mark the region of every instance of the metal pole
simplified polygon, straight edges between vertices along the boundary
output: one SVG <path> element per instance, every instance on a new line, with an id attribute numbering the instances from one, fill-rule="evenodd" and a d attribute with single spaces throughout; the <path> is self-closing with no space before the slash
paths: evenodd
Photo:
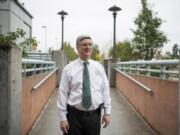
<path id="1" fill-rule="evenodd" d="M 61 18 L 62 20 L 62 43 L 61 50 L 65 49 L 64 48 L 64 18 L 63 14 Z"/>
<path id="2" fill-rule="evenodd" d="M 43 29 L 44 27 L 44 43 L 45 47 L 44 45 L 45 49 L 45 53 L 48 52 L 47 49 L 47 27 L 46 26 L 42 26 Z"/>
<path id="3" fill-rule="evenodd" d="M 48 52 L 47 47 L 47 27 L 45 27 L 45 52 Z"/>
<path id="4" fill-rule="evenodd" d="M 113 43 L 113 55 L 112 55 L 114 59 L 116 56 L 116 20 L 117 12 L 121 10 L 121 8 L 116 6 L 115 4 L 114 6 L 109 8 L 109 9 L 107 10 L 112 11 L 113 16 L 114 20 L 114 35 L 113 40 L 114 38 Z"/>
<path id="5" fill-rule="evenodd" d="M 117 57 L 116 56 L 116 17 L 117 13 L 115 12 L 113 12 L 114 24 L 114 34 L 113 47 L 113 58 Z"/>
<path id="6" fill-rule="evenodd" d="M 58 15 L 61 15 L 62 25 L 62 37 L 61 50 L 63 50 L 64 46 L 64 16 L 67 15 L 68 15 L 68 13 L 62 10 L 63 11 L 58 12 Z"/>

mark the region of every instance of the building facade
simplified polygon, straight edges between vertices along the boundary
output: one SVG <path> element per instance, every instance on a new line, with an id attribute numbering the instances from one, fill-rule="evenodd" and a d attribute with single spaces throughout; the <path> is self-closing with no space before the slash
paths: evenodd
<path id="1" fill-rule="evenodd" d="M 17 0 L 0 0 L 0 34 L 6 34 L 8 32 L 14 32 L 18 29 L 17 28 L 23 29 L 26 33 L 26 37 L 31 37 L 32 35 L 32 18 L 33 18 L 31 14 L 26 10 L 22 3 L 21 3 Z"/>

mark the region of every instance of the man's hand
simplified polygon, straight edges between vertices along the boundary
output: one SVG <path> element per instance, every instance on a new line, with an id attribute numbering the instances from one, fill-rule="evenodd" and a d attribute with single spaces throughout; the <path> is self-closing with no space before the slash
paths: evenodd
<path id="1" fill-rule="evenodd" d="M 104 114 L 102 120 L 102 124 L 104 124 L 103 128 L 105 128 L 109 125 L 110 121 L 110 115 L 108 114 Z"/>
<path id="2" fill-rule="evenodd" d="M 64 134 L 65 132 L 67 134 L 69 130 L 69 125 L 68 121 L 60 121 L 60 127 Z"/>

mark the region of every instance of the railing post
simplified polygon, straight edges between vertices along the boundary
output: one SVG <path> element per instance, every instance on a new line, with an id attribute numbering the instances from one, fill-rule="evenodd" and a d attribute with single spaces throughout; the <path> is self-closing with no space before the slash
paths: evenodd
<path id="1" fill-rule="evenodd" d="M 128 66 L 129 70 L 128 68 L 128 73 L 132 73 L 131 67 L 132 69 L 132 64 L 129 64 Z"/>
<path id="2" fill-rule="evenodd" d="M 151 66 L 149 65 L 151 64 L 147 65 L 146 66 L 146 71 L 145 75 L 149 77 L 150 77 L 151 74 L 150 71 L 149 71 Z"/>
<path id="3" fill-rule="evenodd" d="M 26 77 L 26 70 L 27 66 L 26 63 L 24 64 L 22 64 L 23 73 L 23 77 Z"/>
<path id="4" fill-rule="evenodd" d="M 179 58 L 179 78 L 178 91 L 178 135 L 180 135 L 180 56 Z"/>
<path id="5" fill-rule="evenodd" d="M 160 78 L 162 79 L 166 79 L 166 73 L 164 72 L 166 69 L 166 65 L 160 65 Z"/>
<path id="6" fill-rule="evenodd" d="M 0 109 L 0 135 L 20 135 L 21 133 L 21 114 L 22 86 L 22 75 L 21 71 L 22 67 L 21 62 L 21 50 L 18 48 L 6 46 L 0 46 Z"/>
<path id="7" fill-rule="evenodd" d="M 44 68 L 43 65 L 44 64 L 40 64 L 39 68 Z M 38 71 L 41 73 L 43 73 L 43 70 Z"/>
<path id="8" fill-rule="evenodd" d="M 139 75 L 140 75 L 139 69 L 140 65 L 138 63 L 136 66 L 136 74 Z"/>
<path id="9" fill-rule="evenodd" d="M 37 64 L 33 64 L 34 71 L 33 74 L 35 75 L 37 73 L 36 68 L 37 68 Z"/>

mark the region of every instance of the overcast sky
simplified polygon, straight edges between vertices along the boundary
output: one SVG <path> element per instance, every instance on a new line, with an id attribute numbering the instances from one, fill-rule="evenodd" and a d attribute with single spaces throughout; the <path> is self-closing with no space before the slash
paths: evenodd
<path id="1" fill-rule="evenodd" d="M 75 46 L 75 41 L 77 36 L 81 34 L 88 34 L 92 36 L 94 43 L 98 44 L 101 50 L 104 51 L 111 47 L 113 43 L 113 18 L 112 13 L 107 9 L 115 4 L 123 9 L 118 13 L 116 21 L 117 22 L 116 26 L 117 30 L 116 35 L 117 41 L 122 41 L 126 39 L 130 39 L 134 36 L 130 29 L 135 28 L 134 24 L 134 20 L 137 16 L 141 8 L 141 0 L 49 0 L 19 0 L 24 3 L 26 8 L 33 16 L 33 36 L 35 36 L 40 43 L 39 49 L 44 50 L 45 36 L 45 29 L 42 28 L 42 26 L 47 26 L 47 48 L 52 47 L 55 49 L 59 49 L 61 46 L 61 18 L 57 13 L 63 9 L 70 14 L 65 17 L 64 24 L 64 41 L 69 41 L 74 48 Z M 162 24 L 161 28 L 165 33 L 170 41 L 164 46 L 163 50 L 171 50 L 172 46 L 176 43 L 180 45 L 180 18 L 178 14 L 180 13 L 180 0 L 147 0 L 152 7 L 153 11 L 158 12 L 157 16 L 166 22 Z"/>

